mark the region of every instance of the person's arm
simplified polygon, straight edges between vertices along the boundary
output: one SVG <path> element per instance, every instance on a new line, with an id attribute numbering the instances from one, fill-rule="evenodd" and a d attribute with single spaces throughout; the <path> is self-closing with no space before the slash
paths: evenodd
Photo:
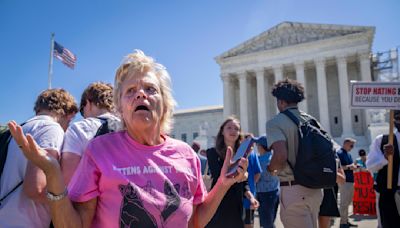
<path id="1" fill-rule="evenodd" d="M 344 184 L 346 181 L 345 175 L 343 170 L 341 167 L 337 169 L 337 174 L 336 183 L 339 184 Z"/>
<path id="2" fill-rule="evenodd" d="M 259 203 L 257 199 L 254 196 L 251 191 L 246 191 L 245 193 L 245 197 L 249 200 L 251 205 L 251 209 L 255 209 L 254 210 L 258 208 L 259 207 Z"/>
<path id="3" fill-rule="evenodd" d="M 382 140 L 382 135 L 381 135 L 376 138 L 375 139 L 370 146 L 370 148 L 369 152 L 367 156 L 366 165 L 368 170 L 373 173 L 377 172 L 381 169 L 386 165 L 388 164 L 388 162 L 381 150 L 380 147 Z"/>
<path id="4" fill-rule="evenodd" d="M 228 147 L 226 155 L 223 166 L 219 177 L 215 185 L 208 194 L 204 201 L 200 204 L 194 207 L 192 217 L 189 222 L 189 227 L 202 227 L 206 226 L 211 219 L 215 213 L 218 207 L 224 196 L 231 186 L 236 183 L 244 181 L 245 177 L 245 173 L 247 169 L 248 163 L 248 159 L 242 158 L 239 162 L 239 166 L 243 168 L 238 168 L 238 174 L 234 177 L 229 178 L 225 176 L 229 166 L 232 155 L 232 149 Z"/>
<path id="5" fill-rule="evenodd" d="M 46 194 L 45 195 L 46 183 L 46 178 L 44 172 L 39 168 L 33 164 L 31 163 L 33 162 L 28 161 L 25 173 L 23 185 L 23 190 L 24 192 L 30 199 L 40 203 L 47 203 Z M 48 149 L 49 150 L 44 150 L 45 153 L 55 159 L 58 160 L 58 155 L 57 151 Z"/>
<path id="6" fill-rule="evenodd" d="M 281 140 L 274 142 L 271 146 L 272 151 L 273 149 L 273 153 L 270 164 L 267 166 L 267 170 L 272 174 L 277 172 L 276 171 L 284 169 L 284 166 L 285 168 L 288 157 L 288 151 L 286 145 L 286 141 Z"/>
<path id="7" fill-rule="evenodd" d="M 74 173 L 78 166 L 81 159 L 81 156 L 77 154 L 69 152 L 63 152 L 61 156 L 61 168 L 64 180 L 64 182 L 68 185 Z"/>
<path id="8" fill-rule="evenodd" d="M 261 173 L 258 173 L 254 175 L 254 182 L 257 183 L 261 177 Z"/>
<path id="9" fill-rule="evenodd" d="M 60 195 L 65 192 L 66 189 L 58 160 L 51 156 L 44 150 L 38 146 L 32 136 L 28 134 L 25 136 L 20 126 L 16 124 L 17 123 L 13 121 L 8 124 L 12 135 L 27 159 L 43 171 L 46 177 L 47 187 L 47 191 L 55 195 Z M 74 208 L 69 198 L 67 196 L 57 201 L 49 201 L 54 227 L 74 227 L 78 228 L 85 227 L 90 227 L 94 215 L 97 202 L 96 200 L 89 201 L 77 206 L 78 210 Z"/>

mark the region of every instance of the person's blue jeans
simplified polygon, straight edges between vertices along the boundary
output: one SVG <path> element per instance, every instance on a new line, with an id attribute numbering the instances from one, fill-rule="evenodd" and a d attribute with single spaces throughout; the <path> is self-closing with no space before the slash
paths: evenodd
<path id="1" fill-rule="evenodd" d="M 264 228 L 275 228 L 274 223 L 277 213 L 277 211 L 279 203 L 279 194 L 278 190 L 274 190 L 276 191 L 264 192 L 257 192 L 257 197 L 260 205 L 258 209 L 259 214 L 260 226 Z"/>

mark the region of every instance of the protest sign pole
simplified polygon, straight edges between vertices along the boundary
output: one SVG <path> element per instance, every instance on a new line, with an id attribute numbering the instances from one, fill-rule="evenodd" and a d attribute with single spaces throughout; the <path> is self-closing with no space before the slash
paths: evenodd
<path id="1" fill-rule="evenodd" d="M 53 63 L 53 59 L 54 43 L 54 38 L 55 34 L 53 33 L 51 34 L 51 38 L 50 55 L 49 65 L 48 74 L 48 89 L 51 89 L 52 85 L 51 87 L 51 82 L 53 70 L 52 71 Z"/>
<path id="2" fill-rule="evenodd" d="M 393 163 L 393 155 L 389 155 L 388 158 L 387 178 L 387 189 L 392 189 Z M 388 144 L 393 145 L 393 136 L 394 118 L 394 111 L 392 110 L 390 110 L 389 127 L 389 133 Z"/>

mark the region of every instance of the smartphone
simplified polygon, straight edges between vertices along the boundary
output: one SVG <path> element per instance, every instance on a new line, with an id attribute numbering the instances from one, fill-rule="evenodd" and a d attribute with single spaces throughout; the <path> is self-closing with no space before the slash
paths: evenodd
<path id="1" fill-rule="evenodd" d="M 247 139 L 241 143 L 236 153 L 231 160 L 231 165 L 230 165 L 226 174 L 227 177 L 232 177 L 236 175 L 237 175 L 237 170 L 239 167 L 239 162 L 242 157 L 247 158 L 251 151 L 252 147 L 253 143 L 254 145 L 254 141 L 252 138 L 248 138 L 250 139 Z"/>

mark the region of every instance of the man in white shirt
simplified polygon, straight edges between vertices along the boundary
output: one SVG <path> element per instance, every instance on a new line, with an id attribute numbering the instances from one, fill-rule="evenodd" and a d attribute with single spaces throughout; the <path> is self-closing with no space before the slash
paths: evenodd
<path id="1" fill-rule="evenodd" d="M 65 182 L 69 183 L 77 167 L 89 141 L 95 136 L 99 128 L 103 122 L 107 121 L 108 128 L 114 131 L 118 129 L 121 121 L 113 114 L 114 110 L 113 97 L 113 88 L 111 84 L 100 82 L 96 82 L 89 85 L 84 91 L 81 97 L 80 108 L 80 113 L 85 119 L 73 123 L 67 130 L 65 134 L 62 152 L 61 166 Z"/>
<path id="2" fill-rule="evenodd" d="M 51 219 L 49 208 L 46 197 L 46 179 L 43 171 L 28 161 L 20 150 L 29 145 L 18 145 L 13 139 L 9 142 L 7 157 L 3 172 L 0 181 L 0 197 L 1 201 L 0 210 L 0 227 L 29 227 L 38 228 L 49 227 Z M 26 121 L 22 128 L 24 133 L 30 134 L 41 148 L 45 149 L 47 153 L 57 159 L 59 158 L 61 148 L 63 140 L 64 132 L 63 128 L 66 128 L 73 117 L 77 114 L 78 109 L 74 99 L 68 92 L 62 89 L 50 89 L 42 92 L 37 98 L 34 109 L 36 115 L 32 118 Z"/>
<path id="3" fill-rule="evenodd" d="M 398 198 L 400 183 L 399 175 L 400 171 L 400 153 L 399 149 L 400 141 L 400 110 L 396 110 L 394 113 L 394 123 L 396 130 L 393 145 L 388 144 L 388 135 L 380 135 L 375 138 L 370 147 L 370 151 L 368 155 L 366 163 L 367 169 L 373 173 L 377 171 L 376 183 L 375 190 L 380 193 L 379 198 L 379 209 L 382 227 L 397 227 L 400 223 L 400 216 L 396 204 L 396 198 Z M 392 189 L 387 189 L 387 165 L 388 163 L 387 158 L 389 155 L 393 155 L 393 166 Z"/>

